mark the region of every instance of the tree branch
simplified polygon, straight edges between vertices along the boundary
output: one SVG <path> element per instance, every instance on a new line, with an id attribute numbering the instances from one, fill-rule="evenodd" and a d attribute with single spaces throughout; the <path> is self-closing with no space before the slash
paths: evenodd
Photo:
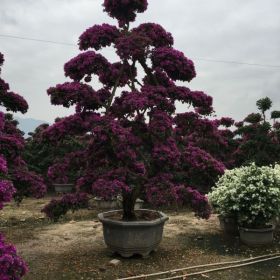
<path id="1" fill-rule="evenodd" d="M 109 110 L 109 108 L 110 108 L 114 97 L 116 93 L 116 91 L 119 85 L 119 83 L 124 71 L 124 66 L 123 64 L 119 75 L 119 76 L 115 82 L 115 84 L 110 97 L 108 103 L 106 107 L 106 114 Z"/>
<path id="2" fill-rule="evenodd" d="M 148 76 L 154 83 L 155 85 L 159 85 L 159 84 L 155 76 L 153 75 L 151 70 L 147 65 L 145 61 L 141 59 L 140 61 L 139 59 L 139 62 Z"/>

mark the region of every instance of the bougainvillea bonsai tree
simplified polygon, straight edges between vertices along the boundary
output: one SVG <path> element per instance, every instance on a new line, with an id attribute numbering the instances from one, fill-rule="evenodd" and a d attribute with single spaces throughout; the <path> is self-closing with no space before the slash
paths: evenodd
<path id="1" fill-rule="evenodd" d="M 270 119 L 267 116 L 268 111 L 272 108 L 272 102 L 270 98 L 266 97 L 257 101 L 256 104 L 260 112 L 258 113 L 251 113 L 241 122 L 237 123 L 237 128 L 235 133 L 238 137 L 239 146 L 235 154 L 236 158 L 236 165 L 238 166 L 254 162 L 259 166 L 274 164 L 280 162 L 280 111 L 271 111 Z"/>
<path id="2" fill-rule="evenodd" d="M 79 38 L 79 47 L 82 52 L 64 65 L 65 75 L 73 81 L 57 85 L 48 89 L 52 104 L 67 107 L 75 105 L 76 113 L 61 120 L 44 131 L 44 137 L 54 143 L 69 135 L 88 136 L 87 146 L 79 151 L 66 155 L 65 160 L 59 165 L 60 175 L 72 164 L 82 168 L 83 172 L 77 183 L 78 196 L 74 194 L 60 200 L 53 200 L 43 211 L 52 217 L 59 214 L 59 208 L 64 214 L 66 209 L 85 205 L 86 196 L 80 193 L 91 194 L 108 199 L 121 193 L 123 200 L 123 220 L 135 220 L 134 204 L 138 196 L 145 195 L 148 201 L 156 205 L 178 203 L 189 203 L 194 209 L 197 215 L 208 219 L 209 211 L 207 198 L 196 189 L 208 190 L 219 175 L 223 174 L 225 167 L 221 160 L 225 159 L 230 150 L 232 136 L 229 129 L 219 129 L 220 124 L 229 127 L 234 123 L 231 119 L 212 120 L 208 117 L 213 111 L 211 97 L 200 91 L 194 91 L 184 86 L 177 86 L 176 81 L 189 82 L 196 76 L 194 63 L 181 52 L 173 48 L 173 37 L 160 25 L 153 23 L 145 23 L 133 28 L 129 25 L 135 20 L 136 14 L 144 12 L 148 4 L 146 0 L 136 0 L 124 1 L 106 0 L 103 5 L 106 12 L 112 17 L 118 19 L 118 26 L 106 24 L 95 25 L 86 30 Z M 117 61 L 109 62 L 99 51 L 105 47 L 113 47 L 118 57 Z M 176 113 L 176 101 L 186 104 L 187 111 L 183 113 Z"/>
<path id="3" fill-rule="evenodd" d="M 22 160 L 21 155 L 24 145 L 24 140 L 21 132 L 17 127 L 17 122 L 13 119 L 12 115 L 0 111 L 0 210 L 4 207 L 4 203 L 11 201 L 14 197 L 19 203 L 24 196 L 31 195 L 37 197 L 41 197 L 45 192 L 45 186 L 41 178 L 34 173 L 29 172 L 24 161 Z M 25 263 L 17 254 L 16 249 L 13 245 L 5 244 L 4 242 L 4 238 L 0 233 L 0 279 L 19 279 L 27 273 L 27 267 Z M 0 105 L 7 111 L 9 111 L 25 113 L 28 108 L 27 102 L 19 95 L 10 91 L 9 90 L 9 85 L 0 77 Z M 0 74 L 4 60 L 4 56 L 0 53 Z"/>

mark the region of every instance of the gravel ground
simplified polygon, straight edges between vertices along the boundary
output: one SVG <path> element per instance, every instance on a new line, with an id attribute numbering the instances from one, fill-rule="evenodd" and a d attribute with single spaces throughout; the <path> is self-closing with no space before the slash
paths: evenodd
<path id="1" fill-rule="evenodd" d="M 55 224 L 46 219 L 40 211 L 43 205 L 47 203 L 50 198 L 45 198 L 40 200 L 26 199 L 19 208 L 12 202 L 0 212 L 0 231 L 5 233 L 7 239 L 16 245 L 19 252 L 28 263 L 30 271 L 25 279 L 30 280 L 95 279 L 114 279 L 147 273 L 151 273 L 202 264 L 243 259 L 248 257 L 280 252 L 280 235 L 277 231 L 274 243 L 267 247 L 249 248 L 239 242 L 239 238 L 224 236 L 220 229 L 217 218 L 214 214 L 208 221 L 196 219 L 188 210 L 176 211 L 165 210 L 170 218 L 165 227 L 163 240 L 157 252 L 153 252 L 148 259 L 143 259 L 137 256 L 128 259 L 124 259 L 117 255 L 113 255 L 107 250 L 102 238 L 102 227 L 97 218 L 98 209 L 85 210 L 67 214 L 62 220 Z M 264 279 L 280 279 L 280 259 L 259 264 L 242 268 L 200 275 L 186 278 L 187 279 L 227 279 L 231 280 L 244 279 Z M 119 259 L 120 263 L 116 267 L 109 264 L 112 259 Z M 160 279 L 159 277 L 148 279 Z"/>

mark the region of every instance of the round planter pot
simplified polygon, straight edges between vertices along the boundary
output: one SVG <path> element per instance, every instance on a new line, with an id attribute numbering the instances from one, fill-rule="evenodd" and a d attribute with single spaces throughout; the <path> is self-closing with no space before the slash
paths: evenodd
<path id="1" fill-rule="evenodd" d="M 118 204 L 117 199 L 110 200 L 106 201 L 108 200 L 104 200 L 100 198 L 95 197 L 93 201 L 93 205 L 98 209 L 105 209 L 103 210 L 107 209 L 108 210 L 119 209 L 119 205 Z"/>
<path id="2" fill-rule="evenodd" d="M 142 209 L 136 211 L 142 211 L 159 214 L 159 218 L 151 221 L 128 221 L 114 220 L 109 218 L 116 212 L 122 213 L 122 210 L 111 211 L 99 214 L 98 217 L 103 225 L 103 233 L 105 242 L 108 247 L 111 251 L 119 254 L 124 257 L 130 257 L 135 254 L 139 254 L 143 257 L 147 257 L 151 252 L 157 248 L 162 239 L 164 223 L 169 219 L 164 213 L 156 211 L 150 210 Z"/>
<path id="3" fill-rule="evenodd" d="M 252 246 L 267 245 L 272 243 L 273 241 L 273 235 L 275 227 L 275 226 L 272 225 L 271 227 L 260 229 L 252 229 L 241 227 L 239 227 L 240 239 L 241 241 L 247 245 Z"/>
<path id="4" fill-rule="evenodd" d="M 55 188 L 55 192 L 58 194 L 63 193 L 70 193 L 72 192 L 74 188 L 74 184 L 53 184 L 54 188 Z"/>
<path id="5" fill-rule="evenodd" d="M 238 225 L 237 221 L 235 217 L 229 217 L 231 216 L 226 217 L 221 215 L 218 216 L 219 220 L 221 229 L 227 234 L 233 235 L 237 235 L 239 234 Z"/>

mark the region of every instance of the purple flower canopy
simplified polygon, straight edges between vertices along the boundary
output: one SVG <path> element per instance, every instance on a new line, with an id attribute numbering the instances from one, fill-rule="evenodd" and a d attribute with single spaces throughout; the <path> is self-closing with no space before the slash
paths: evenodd
<path id="1" fill-rule="evenodd" d="M 27 273 L 28 269 L 25 263 L 17 254 L 16 248 L 12 245 L 8 244 L 5 243 L 4 237 L 0 234 L 0 279 L 5 280 L 13 279 L 15 280 L 19 280 Z"/>
<path id="2" fill-rule="evenodd" d="M 48 91 L 52 104 L 67 107 L 76 106 L 76 113 L 61 120 L 45 130 L 43 136 L 53 142 L 60 141 L 66 136 L 83 137 L 87 139 L 80 151 L 81 160 L 65 155 L 64 161 L 55 163 L 57 167 L 50 167 L 49 176 L 53 179 L 58 179 L 55 170 L 66 170 L 72 164 L 79 166 L 80 173 L 77 179 L 77 191 L 82 191 L 108 199 L 120 194 L 130 201 L 135 201 L 135 197 L 146 195 L 147 200 L 156 204 L 165 203 L 173 204 L 178 202 L 191 204 L 199 215 L 206 217 L 210 214 L 206 198 L 202 198 L 193 190 L 197 188 L 205 192 L 213 185 L 217 176 L 221 175 L 231 160 L 229 155 L 231 151 L 230 141 L 232 136 L 227 129 L 220 129 L 220 125 L 230 126 L 232 122 L 226 119 L 218 120 L 207 118 L 213 112 L 212 97 L 201 91 L 194 91 L 184 86 L 177 85 L 176 81 L 189 82 L 196 76 L 194 63 L 181 52 L 173 48 L 174 39 L 171 34 L 158 24 L 152 23 L 144 23 L 130 30 L 129 23 L 135 20 L 136 14 L 144 12 L 148 5 L 147 1 L 135 0 L 104 0 L 104 10 L 119 22 L 119 27 L 107 24 L 95 25 L 87 29 L 79 38 L 79 48 L 84 51 L 65 64 L 65 75 L 74 81 L 51 87 Z M 118 57 L 118 61 L 110 62 L 98 51 L 109 46 L 113 47 Z M 176 108 L 177 102 L 186 103 L 188 107 L 186 113 L 177 113 Z M 94 74 L 102 85 L 99 90 L 90 80 Z M 201 202 L 202 208 L 196 206 L 195 199 Z M 161 178 L 168 178 L 168 184 Z M 157 187 L 150 182 L 157 182 Z M 67 177 L 59 179 L 66 181 Z"/>
<path id="3" fill-rule="evenodd" d="M 104 10 L 112 17 L 117 19 L 121 28 L 124 25 L 134 21 L 136 17 L 136 13 L 142 13 L 147 9 L 148 5 L 148 4 L 147 0 L 105 0 L 103 6 L 104 6 Z"/>
<path id="4" fill-rule="evenodd" d="M 21 156 L 24 146 L 24 139 L 21 132 L 17 127 L 17 122 L 13 118 L 11 114 L 6 114 L 0 111 L 0 210 L 3 208 L 5 203 L 9 202 L 14 198 L 20 202 L 24 196 L 31 195 L 38 198 L 43 196 L 46 191 L 46 187 L 41 177 L 32 172 L 29 171 Z M 25 263 L 17 254 L 14 246 L 5 244 L 3 236 L 0 233 L 0 279 L 20 279 L 27 273 L 27 267 Z M 23 97 L 13 92 L 9 91 L 9 85 L 4 80 L 0 78 L 0 106 L 5 107 L 6 111 L 18 112 L 25 113 L 29 106 Z M 0 53 L 0 66 L 2 66 L 4 61 L 4 57 L 2 53 Z"/>

